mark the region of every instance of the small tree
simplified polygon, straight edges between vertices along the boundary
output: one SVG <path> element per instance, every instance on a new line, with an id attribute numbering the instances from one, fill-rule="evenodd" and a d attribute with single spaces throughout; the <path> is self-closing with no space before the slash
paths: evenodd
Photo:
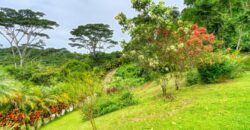
<path id="1" fill-rule="evenodd" d="M 118 20 L 119 24 L 123 26 L 123 31 L 127 31 L 130 34 L 131 38 L 130 42 L 124 45 L 124 52 L 138 64 L 146 69 L 149 69 L 156 72 L 159 76 L 163 74 L 162 72 L 173 71 L 174 67 L 172 60 L 174 60 L 173 51 L 168 49 L 178 43 L 174 37 L 174 31 L 178 26 L 177 19 L 178 21 L 178 16 L 176 12 L 171 7 L 165 7 L 164 2 L 156 3 L 152 2 L 152 0 L 131 0 L 133 7 L 139 14 L 133 18 L 128 19 L 122 12 L 115 18 Z M 162 86 L 163 96 L 166 97 L 167 96 L 166 89 L 168 82 L 168 78 L 163 76 L 162 80 L 161 88 Z"/>
<path id="2" fill-rule="evenodd" d="M 19 58 L 19 62 L 20 66 L 23 66 L 25 59 L 28 55 L 29 53 L 29 49 L 35 47 L 41 48 L 41 47 L 45 46 L 44 39 L 48 39 L 50 37 L 46 34 L 42 32 L 48 29 L 54 29 L 52 28 L 59 25 L 55 22 L 47 19 L 43 19 L 43 18 L 45 14 L 41 12 L 35 12 L 31 10 L 27 9 L 16 10 L 8 8 L 0 8 L 0 35 L 2 35 L 7 41 L 9 43 L 12 50 L 12 54 L 15 60 L 15 58 L 17 54 Z M 16 61 L 15 64 L 16 66 Z"/>
<path id="3" fill-rule="evenodd" d="M 77 92 L 75 92 L 75 95 L 79 95 L 76 98 L 78 98 L 79 101 L 83 103 L 83 109 L 84 119 L 89 120 L 92 126 L 93 130 L 97 130 L 97 128 L 94 119 L 95 115 L 94 114 L 94 110 L 97 96 L 101 94 L 103 90 L 102 88 L 101 81 L 97 75 L 93 72 L 78 73 L 76 72 L 77 73 L 73 73 L 69 76 L 71 80 L 73 78 L 71 88 L 76 89 L 77 89 Z M 75 98 L 73 95 L 72 94 L 72 98 Z"/>
<path id="4" fill-rule="evenodd" d="M 163 73 L 161 72 L 170 72 L 171 76 L 175 76 L 175 82 L 176 90 L 178 90 L 180 85 L 181 72 L 185 71 L 191 67 L 195 67 L 195 63 L 193 59 L 198 59 L 202 55 L 201 51 L 208 46 L 208 47 L 212 46 L 210 44 L 214 39 L 213 34 L 207 34 L 206 28 L 199 28 L 196 24 L 191 30 L 189 24 L 180 20 L 176 14 L 176 9 L 169 7 L 165 6 L 164 2 L 155 3 L 150 0 L 132 0 L 133 9 L 134 8 L 138 11 L 138 15 L 133 18 L 128 19 L 122 12 L 115 18 L 118 20 L 119 24 L 123 26 L 123 31 L 126 31 L 130 34 L 131 38 L 130 42 L 124 45 L 124 53 L 141 66 L 145 68 L 156 72 L 160 77 Z M 164 76 L 163 75 L 161 85 L 164 97 L 167 97 L 166 89 L 168 82 L 169 78 Z M 199 52 L 196 56 L 194 52 Z M 202 44 L 206 43 L 207 45 Z"/>
<path id="5" fill-rule="evenodd" d="M 116 42 L 111 39 L 113 36 L 113 31 L 111 30 L 109 25 L 101 24 L 85 24 L 87 25 L 82 25 L 77 27 L 77 28 L 72 30 L 71 33 L 73 36 L 74 37 L 69 40 L 73 42 L 68 44 L 73 47 L 84 48 L 90 51 L 91 55 L 92 54 L 95 58 L 96 56 L 97 51 L 100 51 L 106 48 L 110 48 L 117 44 L 117 42 Z"/>

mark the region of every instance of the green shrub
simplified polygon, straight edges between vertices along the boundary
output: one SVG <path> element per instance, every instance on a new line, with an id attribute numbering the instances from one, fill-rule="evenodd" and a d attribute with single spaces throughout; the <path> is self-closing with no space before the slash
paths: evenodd
<path id="1" fill-rule="evenodd" d="M 134 98 L 133 94 L 127 91 L 113 95 L 105 96 L 104 97 L 100 97 L 97 101 L 94 108 L 94 116 L 96 117 L 110 113 L 123 108 L 128 106 L 135 105 L 137 102 Z M 86 109 L 84 105 L 83 107 L 83 111 L 86 110 L 87 110 L 87 107 Z"/>
<path id="2" fill-rule="evenodd" d="M 80 73 L 85 71 L 90 70 L 90 66 L 89 65 L 79 61 L 75 60 L 72 60 L 67 62 L 62 66 L 61 71 L 62 72 L 60 72 L 63 77 L 67 77 L 70 73 L 74 72 L 78 72 Z"/>
<path id="3" fill-rule="evenodd" d="M 47 86 L 54 85 L 57 80 L 58 82 L 58 78 L 59 74 L 56 68 L 49 67 L 45 67 L 43 71 L 37 72 L 32 74 L 32 77 L 30 77 L 30 81 L 36 84 L 37 85 L 45 85 Z"/>
<path id="4" fill-rule="evenodd" d="M 59 78 L 58 69 L 50 66 L 44 66 L 40 64 L 36 63 L 32 64 L 27 64 L 26 66 L 22 67 L 20 67 L 16 68 L 11 66 L 6 69 L 8 73 L 16 79 L 20 81 L 32 83 L 36 85 L 47 85 L 45 86 L 53 85 L 58 79 Z"/>
<path id="5" fill-rule="evenodd" d="M 16 79 L 22 81 L 28 81 L 32 75 L 34 70 L 35 69 L 30 66 L 25 67 L 21 68 L 16 68 L 12 66 L 10 66 L 7 68 L 7 72 L 11 75 Z"/>
<path id="6" fill-rule="evenodd" d="M 118 105 L 115 101 L 113 101 L 110 99 L 103 99 L 99 101 L 96 106 L 95 111 L 95 115 L 96 117 L 112 112 L 117 110 L 120 109 L 119 103 Z"/>
<path id="7" fill-rule="evenodd" d="M 186 75 L 186 80 L 187 86 L 191 86 L 199 83 L 200 81 L 200 76 L 197 70 L 191 70 L 193 71 L 189 71 Z"/>
<path id="8" fill-rule="evenodd" d="M 240 71 L 239 70 L 240 66 L 239 63 L 228 60 L 225 60 L 221 62 L 217 62 L 212 64 L 207 63 L 202 65 L 198 67 L 198 71 L 200 75 L 201 81 L 205 83 L 216 83 L 221 82 L 225 80 L 234 78 L 238 75 Z"/>
<path id="9" fill-rule="evenodd" d="M 141 68 L 134 64 L 128 64 L 124 65 L 118 68 L 115 74 L 115 76 L 125 78 L 144 78 L 145 80 L 149 80 L 151 79 L 150 75 L 151 77 L 150 73 L 142 68 Z"/>
<path id="10" fill-rule="evenodd" d="M 111 86 L 116 87 L 133 87 L 141 85 L 147 81 L 151 80 L 153 78 L 152 73 L 149 73 L 151 72 L 144 70 L 146 69 L 141 68 L 134 64 L 127 64 L 120 66 L 115 73 L 112 79 Z"/>
<path id="11" fill-rule="evenodd" d="M 119 98 L 119 102 L 120 100 L 119 105 L 121 108 L 133 105 L 137 103 L 134 99 L 134 98 L 133 94 L 127 91 L 123 92 Z"/>

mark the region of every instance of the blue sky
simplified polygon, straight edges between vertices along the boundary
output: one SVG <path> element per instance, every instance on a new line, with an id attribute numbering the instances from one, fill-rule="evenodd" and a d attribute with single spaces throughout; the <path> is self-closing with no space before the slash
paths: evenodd
<path id="1" fill-rule="evenodd" d="M 74 28 L 80 25 L 91 23 L 102 23 L 109 24 L 114 31 L 114 39 L 118 41 L 124 39 L 128 39 L 127 35 L 122 33 L 120 27 L 117 22 L 114 18 L 119 12 L 124 12 L 128 16 L 132 17 L 135 13 L 131 7 L 130 0 L 0 0 L 0 7 L 6 7 L 18 9 L 27 9 L 25 8 L 31 9 L 35 11 L 40 11 L 46 14 L 46 18 L 56 21 L 60 26 L 53 30 L 47 31 L 51 38 L 47 41 L 46 39 L 47 47 L 62 48 L 66 48 L 71 51 L 81 52 L 82 53 L 86 52 L 86 50 L 81 50 L 73 48 L 68 45 L 70 34 L 69 32 Z M 166 0 L 166 5 L 171 6 L 177 6 L 181 11 L 184 7 L 183 0 Z M 108 51 L 118 50 L 121 48 L 118 46 Z M 4 40 L 1 36 L 0 39 L 1 43 L 4 43 Z M 7 43 L 3 45 L 7 48 Z"/>

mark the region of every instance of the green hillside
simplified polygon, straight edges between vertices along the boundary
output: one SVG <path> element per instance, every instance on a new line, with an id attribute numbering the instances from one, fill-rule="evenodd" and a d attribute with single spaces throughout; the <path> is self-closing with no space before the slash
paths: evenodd
<path id="1" fill-rule="evenodd" d="M 164 130 L 168 129 L 171 130 L 175 129 L 190 130 L 215 130 L 230 129 L 245 130 L 250 129 L 249 123 L 250 121 L 250 109 L 248 108 L 250 105 L 250 72 L 246 72 L 241 78 L 221 84 L 205 85 L 198 85 L 190 87 L 183 87 L 179 92 L 174 94 L 176 98 L 172 101 L 164 101 L 160 96 L 160 87 L 155 84 L 157 83 L 149 83 L 133 91 L 140 104 L 130 107 L 96 118 L 97 127 L 101 130 L 148 130 Z M 81 111 L 75 111 L 50 123 L 40 130 L 87 130 L 91 129 L 90 123 L 82 121 Z"/>

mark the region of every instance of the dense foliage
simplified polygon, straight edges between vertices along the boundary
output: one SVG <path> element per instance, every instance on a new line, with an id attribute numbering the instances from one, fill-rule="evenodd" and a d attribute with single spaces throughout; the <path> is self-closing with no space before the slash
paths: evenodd
<path id="1" fill-rule="evenodd" d="M 128 106 L 135 105 L 137 102 L 134 98 L 132 93 L 127 91 L 125 91 L 123 92 L 109 96 L 105 96 L 97 100 L 95 105 L 94 108 L 94 117 L 96 117 L 118 110 Z M 88 108 L 88 106 L 84 106 L 83 108 L 83 112 L 86 112 Z M 86 120 L 86 116 L 84 119 Z"/>
<path id="2" fill-rule="evenodd" d="M 189 70 L 191 71 L 187 72 L 186 77 L 186 82 L 187 86 L 191 86 L 199 83 L 200 81 L 200 76 L 197 70 Z"/>
<path id="3" fill-rule="evenodd" d="M 119 89 L 126 87 L 135 87 L 141 85 L 146 82 L 152 79 L 153 77 L 153 76 L 152 72 L 149 71 L 138 66 L 134 64 L 125 64 L 121 66 L 116 70 L 116 71 L 112 78 L 112 80 L 110 86 L 113 87 L 117 87 Z"/>
<path id="4" fill-rule="evenodd" d="M 250 13 L 249 7 L 250 5 L 250 1 L 248 0 L 209 0 L 205 1 L 201 0 L 184 0 L 184 1 L 187 6 L 182 12 L 183 20 L 192 21 L 190 22 L 196 23 L 207 28 L 209 32 L 213 32 L 219 40 L 222 40 L 224 44 L 224 47 L 230 47 L 236 49 L 240 49 L 240 47 L 242 51 L 249 51 L 250 47 L 249 41 L 250 41 L 249 33 Z"/>
<path id="5" fill-rule="evenodd" d="M 206 61 L 201 62 L 198 68 L 198 71 L 200 75 L 202 82 L 207 83 L 216 83 L 224 81 L 228 79 L 231 79 L 236 77 L 239 76 L 240 73 L 242 73 L 242 60 L 239 58 L 237 58 L 237 54 L 236 53 L 230 54 L 224 54 L 224 55 L 217 53 L 216 53 L 210 57 L 208 57 L 204 60 Z"/>

